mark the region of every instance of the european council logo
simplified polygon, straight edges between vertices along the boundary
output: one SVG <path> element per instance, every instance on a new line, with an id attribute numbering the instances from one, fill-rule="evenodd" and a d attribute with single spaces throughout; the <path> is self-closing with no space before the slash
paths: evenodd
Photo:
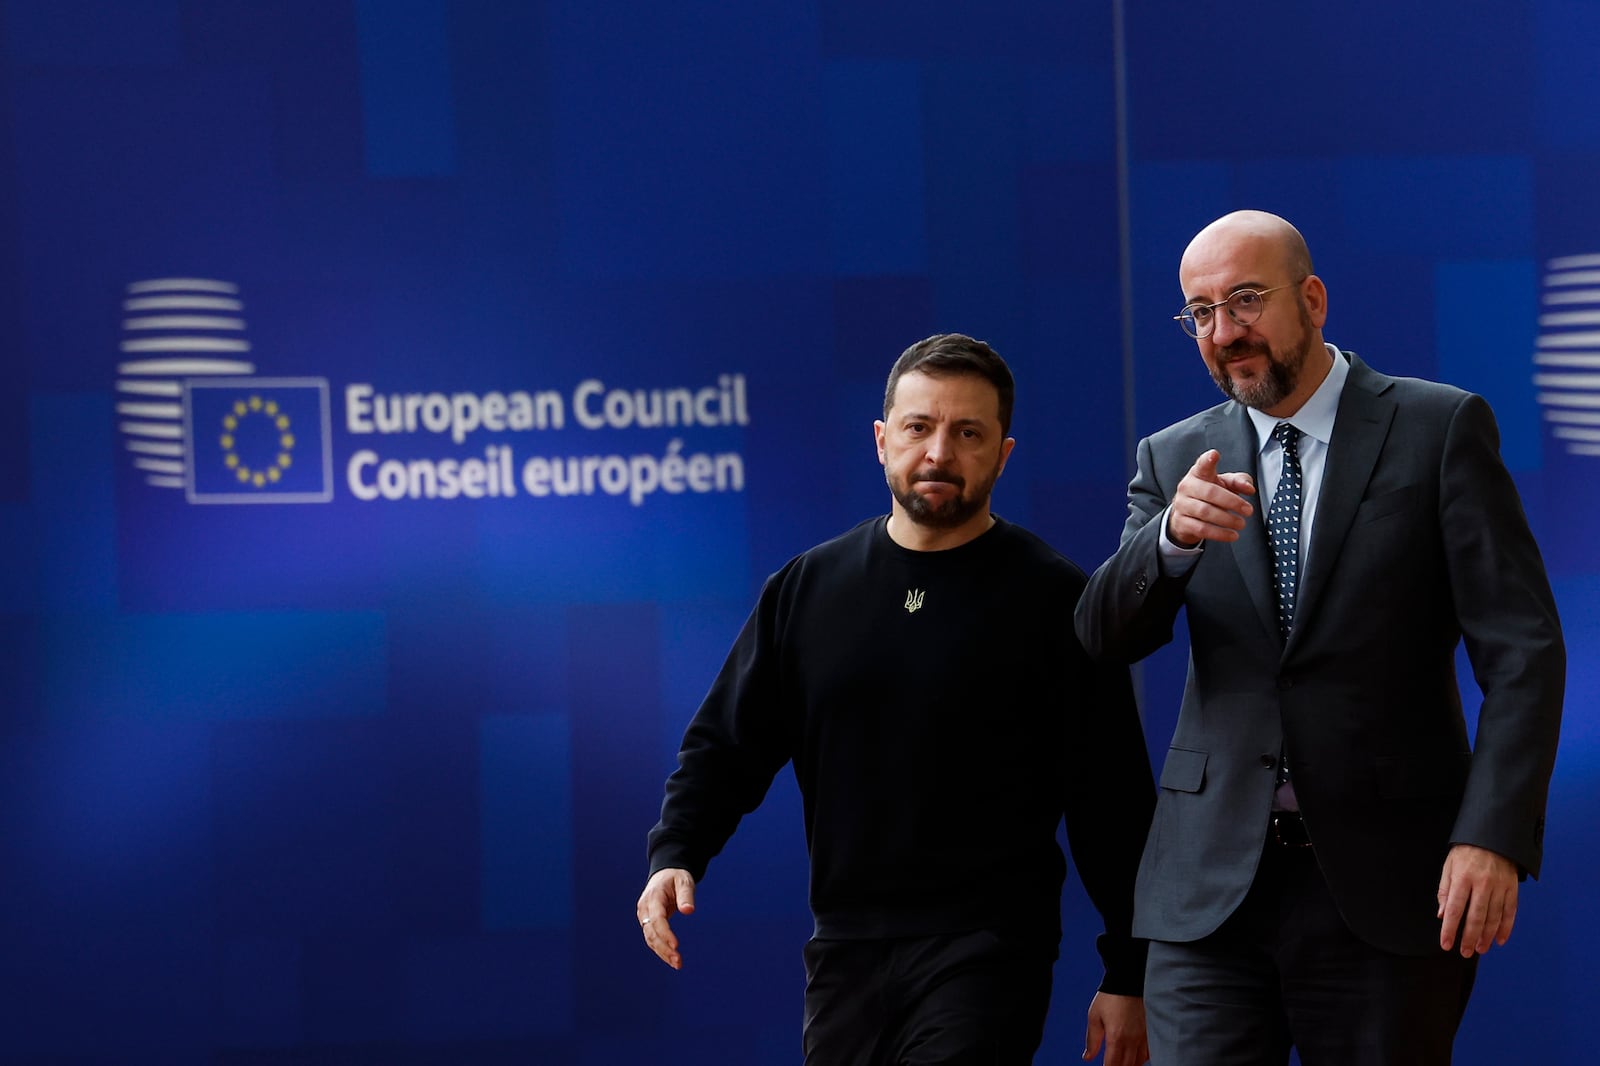
<path id="1" fill-rule="evenodd" d="M 190 503 L 324 503 L 332 498 L 329 407 L 327 381 L 313 378 L 244 378 L 193 380 L 186 382 L 184 423 L 190 460 L 186 494 Z"/>
<path id="2" fill-rule="evenodd" d="M 258 379 L 255 364 L 246 358 L 251 352 L 238 285 L 223 279 L 168 277 L 134 281 L 126 289 L 117 382 L 119 431 L 145 483 L 159 489 L 183 489 L 190 503 L 324 503 L 332 498 L 331 453 L 326 379 Z"/>
<path id="3" fill-rule="evenodd" d="M 1590 254 L 1554 258 L 1547 261 L 1536 351 L 1534 383 L 1540 390 L 1536 397 L 1553 434 L 1569 454 L 1600 457 L 1600 255 Z"/>

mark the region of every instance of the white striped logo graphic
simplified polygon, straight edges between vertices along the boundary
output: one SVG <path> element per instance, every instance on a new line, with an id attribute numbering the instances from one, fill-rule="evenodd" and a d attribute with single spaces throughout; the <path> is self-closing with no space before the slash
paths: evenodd
<path id="1" fill-rule="evenodd" d="M 250 349 L 238 285 L 217 279 L 172 277 L 136 281 L 128 285 L 124 297 L 116 408 L 118 430 L 135 467 L 149 484 L 164 489 L 184 490 L 192 458 L 188 451 L 184 425 L 184 382 L 194 378 L 253 375 L 256 366 L 247 359 Z"/>
<path id="2" fill-rule="evenodd" d="M 1547 262 L 1539 317 L 1534 379 L 1539 405 L 1556 441 L 1570 454 L 1600 457 L 1600 253 L 1553 258 Z"/>

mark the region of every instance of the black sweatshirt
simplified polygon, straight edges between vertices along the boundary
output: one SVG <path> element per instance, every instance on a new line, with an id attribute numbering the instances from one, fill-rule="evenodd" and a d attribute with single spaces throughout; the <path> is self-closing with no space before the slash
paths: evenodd
<path id="1" fill-rule="evenodd" d="M 657 826 L 649 834 L 650 869 L 684 868 L 698 879 L 786 762 L 792 762 L 802 796 L 811 867 L 810 900 L 819 938 L 888 938 L 1017 926 L 1057 937 L 1065 863 L 1054 834 L 1063 817 L 1078 874 L 1106 926 L 1098 946 L 1107 971 L 1102 991 L 1137 995 L 1142 990 L 1144 943 L 1130 938 L 1134 878 L 1154 805 L 1154 786 L 1126 667 L 1091 662 L 1073 632 L 1073 611 L 1087 578 L 1081 570 L 1031 533 L 998 517 L 992 529 L 958 548 L 926 553 L 895 545 L 881 516 L 794 558 L 770 579 L 685 736 Z"/>

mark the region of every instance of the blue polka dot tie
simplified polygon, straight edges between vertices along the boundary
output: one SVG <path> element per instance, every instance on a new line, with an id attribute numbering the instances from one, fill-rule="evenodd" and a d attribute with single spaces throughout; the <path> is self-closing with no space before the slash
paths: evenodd
<path id="1" fill-rule="evenodd" d="M 1298 452 L 1299 431 L 1287 422 L 1279 422 L 1273 432 L 1273 438 L 1283 447 L 1282 469 L 1267 517 L 1267 527 L 1278 606 L 1278 623 L 1282 637 L 1287 640 L 1292 628 L 1297 594 L 1302 490 L 1302 475 Z"/>

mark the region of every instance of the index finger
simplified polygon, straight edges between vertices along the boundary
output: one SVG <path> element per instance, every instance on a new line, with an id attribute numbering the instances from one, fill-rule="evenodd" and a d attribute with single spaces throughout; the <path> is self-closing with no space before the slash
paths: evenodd
<path id="1" fill-rule="evenodd" d="M 1220 459 L 1220 452 L 1214 448 L 1200 454 L 1190 469 L 1189 475 L 1200 479 L 1213 482 L 1217 480 L 1216 468 Z"/>
<path id="2" fill-rule="evenodd" d="M 694 911 L 694 879 L 686 870 L 664 869 L 653 875 L 636 903 L 636 916 L 645 942 L 657 956 L 674 969 L 681 969 L 682 961 L 678 940 L 670 925 L 669 918 L 674 912 L 688 914 Z"/>
<path id="3" fill-rule="evenodd" d="M 678 940 L 666 916 L 656 918 L 646 918 L 641 920 L 641 931 L 647 945 L 660 959 L 675 970 L 682 969 L 682 961 Z"/>

